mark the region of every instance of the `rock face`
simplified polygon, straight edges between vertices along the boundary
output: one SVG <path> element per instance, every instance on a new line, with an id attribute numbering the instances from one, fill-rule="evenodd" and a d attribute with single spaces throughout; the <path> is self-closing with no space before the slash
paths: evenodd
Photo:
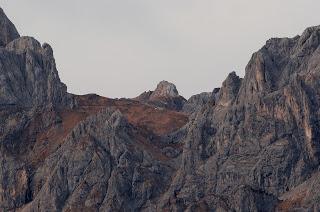
<path id="1" fill-rule="evenodd" d="M 179 95 L 178 91 L 175 85 L 169 82 L 165 81 L 161 81 L 157 86 L 157 87 L 154 91 L 150 91 L 142 93 L 142 94 L 135 98 L 134 99 L 139 101 L 143 103 L 147 103 L 158 107 L 163 108 L 174 110 L 181 111 L 186 101 L 183 97 Z"/>
<path id="2" fill-rule="evenodd" d="M 205 92 L 191 96 L 184 105 L 183 108 L 183 112 L 190 114 L 191 114 L 194 112 L 201 110 L 204 106 L 209 104 L 214 105 L 216 100 L 218 99 L 219 95 L 220 88 L 216 88 L 212 91 L 214 92 Z"/>
<path id="3" fill-rule="evenodd" d="M 51 47 L 47 44 L 41 45 L 35 39 L 28 37 L 18 37 L 10 42 L 2 32 L 0 40 L 7 40 L 0 50 L 0 211 L 199 211 L 320 211 L 320 205 L 320 110 L 320 27 L 310 27 L 300 37 L 271 39 L 258 52 L 254 53 L 248 65 L 243 80 L 232 72 L 220 87 L 211 92 L 195 95 L 187 101 L 181 99 L 181 105 L 169 104 L 172 99 L 181 98 L 173 84 L 161 82 L 155 91 L 146 92 L 134 100 L 126 99 L 110 99 L 94 95 L 75 96 L 67 93 L 65 85 L 59 81 Z M 1 23 L 9 23 L 5 15 L 1 15 Z"/>
<path id="4" fill-rule="evenodd" d="M 0 7 L 0 45 L 1 47 L 5 47 L 7 44 L 15 39 L 20 37 L 19 33 L 18 32 L 13 24 L 7 17 L 2 9 Z"/>
<path id="5" fill-rule="evenodd" d="M 166 81 L 161 81 L 157 86 L 156 90 L 151 94 L 150 99 L 165 98 L 172 98 L 180 96 L 177 90 L 175 85 Z"/>
<path id="6" fill-rule="evenodd" d="M 54 106 L 60 106 L 66 104 L 68 98 L 66 86 L 62 83 L 60 81 L 56 67 L 52 49 L 48 44 L 42 45 L 32 37 L 20 37 L 7 44 L 5 48 L 0 48 L 0 62 L 1 66 L 0 73 L 0 89 L 1 93 L 0 100 L 0 105 L 19 105 L 25 107 L 33 107 L 53 105 Z"/>

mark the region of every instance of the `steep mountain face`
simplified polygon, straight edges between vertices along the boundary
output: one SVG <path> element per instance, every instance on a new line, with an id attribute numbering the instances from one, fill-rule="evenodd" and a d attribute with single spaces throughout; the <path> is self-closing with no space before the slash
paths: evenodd
<path id="1" fill-rule="evenodd" d="M 299 37 L 270 39 L 264 47 L 254 54 L 246 68 L 245 78 L 241 79 L 234 72 L 229 75 L 220 88 L 191 97 L 188 101 L 181 97 L 173 84 L 162 81 L 154 91 L 147 92 L 134 99 L 111 99 L 93 95 L 78 96 L 67 93 L 66 87 L 59 79 L 51 47 L 47 44 L 41 45 L 32 37 L 20 37 L 14 27 L 1 10 L 0 17 L 0 39 L 2 43 L 0 50 L 0 211 L 296 211 L 320 211 L 320 172 L 319 168 L 320 154 L 320 106 L 320 27 L 310 27 Z"/>
<path id="2" fill-rule="evenodd" d="M 7 17 L 2 9 L 0 7 L 0 46 L 3 47 L 13 40 L 20 37 L 19 33 L 18 32 L 13 24 Z"/>
<path id="3" fill-rule="evenodd" d="M 0 59 L 1 65 L 0 82 L 1 90 L 0 105 L 18 105 L 26 107 L 57 106 L 63 106 L 71 102 L 70 95 L 68 95 L 66 86 L 62 83 L 60 81 L 53 56 L 53 52 L 51 48 L 48 44 L 40 45 L 40 43 L 33 38 L 29 37 L 20 37 L 5 45 L 7 46 L 0 50 Z"/>

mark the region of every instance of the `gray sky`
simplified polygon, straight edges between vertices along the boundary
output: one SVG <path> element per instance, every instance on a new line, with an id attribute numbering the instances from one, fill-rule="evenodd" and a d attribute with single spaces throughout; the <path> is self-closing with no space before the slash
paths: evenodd
<path id="1" fill-rule="evenodd" d="M 292 37 L 301 33 L 306 27 L 320 24 L 320 17 L 319 12 L 320 4 L 319 0 L 210 0 L 61 0 L 0 0 L 1 5 L 10 19 L 14 22 L 21 35 L 30 35 L 42 42 L 48 42 L 53 47 L 60 78 L 68 85 L 68 91 L 76 94 L 97 93 L 104 96 L 113 97 L 134 97 L 146 90 L 153 90 L 158 82 L 162 80 L 167 80 L 175 83 L 180 93 L 186 97 L 205 91 L 212 91 L 214 87 L 219 87 L 229 72 L 236 71 L 240 76 L 244 76 L 244 69 L 253 52 L 262 47 L 266 40 L 272 37 Z"/>

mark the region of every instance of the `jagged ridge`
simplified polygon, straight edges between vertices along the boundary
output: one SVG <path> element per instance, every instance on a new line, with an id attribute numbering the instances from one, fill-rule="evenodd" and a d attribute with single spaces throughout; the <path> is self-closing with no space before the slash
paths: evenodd
<path id="1" fill-rule="evenodd" d="M 115 100 L 93 95 L 78 96 L 67 93 L 65 84 L 61 83 L 56 69 L 51 47 L 47 44 L 41 45 L 34 38 L 21 37 L 1 9 L 0 21 L 5 27 L 0 28 L 0 86 L 0 138 L 1 144 L 0 165 L 0 210 L 39 211 L 208 211 L 273 211 L 278 210 L 291 211 L 295 209 L 319 211 L 319 161 L 320 153 L 319 108 L 320 86 L 319 81 L 320 27 L 310 27 L 300 36 L 292 38 L 278 38 L 267 41 L 266 45 L 252 56 L 242 80 L 233 71 L 218 89 L 193 96 L 187 101 L 179 95 L 175 85 L 162 81 L 155 91 L 146 92 L 134 100 L 126 99 Z"/>

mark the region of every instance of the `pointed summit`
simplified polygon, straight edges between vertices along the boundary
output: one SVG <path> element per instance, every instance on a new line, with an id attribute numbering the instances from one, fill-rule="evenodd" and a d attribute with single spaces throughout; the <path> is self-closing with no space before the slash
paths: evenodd
<path id="1" fill-rule="evenodd" d="M 183 107 L 186 101 L 184 97 L 180 96 L 176 87 L 174 84 L 164 80 L 159 83 L 158 83 L 157 87 L 154 91 L 150 91 L 142 93 L 142 94 L 135 98 L 134 99 L 141 102 L 157 106 L 158 107 L 163 108 L 180 111 Z"/>
<path id="2" fill-rule="evenodd" d="M 0 77 L 0 106 L 7 106 L 9 105 L 29 108 L 36 107 L 40 108 L 50 106 L 56 107 L 65 106 L 70 99 L 70 95 L 67 94 L 67 87 L 60 80 L 56 67 L 52 49 L 48 44 L 44 44 L 41 46 L 40 42 L 33 38 L 25 36 L 21 37 L 20 36 L 12 22 L 7 17 L 0 7 L 0 56 L 1 60 Z"/>
<path id="3" fill-rule="evenodd" d="M 0 46 L 3 47 L 5 46 L 13 40 L 20 37 L 19 33 L 18 32 L 14 25 L 8 18 L 4 12 L 2 8 L 0 8 Z"/>
<path id="4" fill-rule="evenodd" d="M 160 98 L 163 97 L 167 98 L 168 97 L 178 97 L 179 95 L 178 91 L 177 90 L 175 85 L 174 84 L 167 81 L 161 81 L 157 86 L 156 90 L 154 91 L 150 97 L 152 99 Z"/>

